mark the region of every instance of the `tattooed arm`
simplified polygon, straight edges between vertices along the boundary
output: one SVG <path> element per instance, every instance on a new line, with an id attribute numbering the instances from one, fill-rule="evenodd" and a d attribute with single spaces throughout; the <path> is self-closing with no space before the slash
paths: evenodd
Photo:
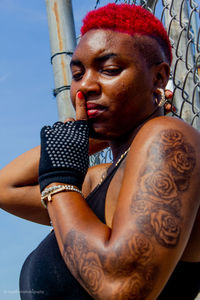
<path id="1" fill-rule="evenodd" d="M 113 219 L 112 229 L 101 223 L 87 205 L 84 199 L 78 193 L 60 193 L 53 196 L 53 201 L 48 204 L 48 210 L 53 223 L 61 253 L 68 267 L 79 282 L 95 299 L 145 299 L 152 300 L 156 298 L 161 291 L 181 256 L 188 241 L 199 205 L 198 190 L 198 182 L 200 167 L 197 158 L 200 147 L 198 143 L 198 133 L 193 129 L 181 121 L 170 118 L 157 118 L 145 124 L 138 134 L 133 142 L 128 157 L 115 213 Z M 154 133 L 151 137 L 150 132 Z"/>

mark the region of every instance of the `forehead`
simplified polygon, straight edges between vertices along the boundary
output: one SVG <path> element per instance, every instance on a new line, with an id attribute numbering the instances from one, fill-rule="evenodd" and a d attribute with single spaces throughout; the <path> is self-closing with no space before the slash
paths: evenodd
<path id="1" fill-rule="evenodd" d="M 134 37 L 127 34 L 113 31 L 109 30 L 104 30 L 92 30 L 86 33 L 81 39 L 73 55 L 73 59 L 79 59 L 88 57 L 90 55 L 94 56 L 98 56 L 102 54 L 110 52 L 115 53 L 121 56 L 121 57 L 125 56 L 128 58 L 132 59 L 137 56 L 137 59 L 139 54 L 136 46 L 134 42 Z"/>

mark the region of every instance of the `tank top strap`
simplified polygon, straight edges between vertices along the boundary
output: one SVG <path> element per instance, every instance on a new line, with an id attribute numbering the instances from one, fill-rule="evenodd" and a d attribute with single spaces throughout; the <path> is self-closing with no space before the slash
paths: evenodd
<path id="1" fill-rule="evenodd" d="M 103 181 L 95 187 L 95 189 L 87 196 L 86 201 L 92 210 L 101 221 L 105 224 L 105 201 L 108 188 L 113 177 L 117 171 L 120 165 L 126 156 L 125 154 L 122 159 L 117 164 L 117 165 L 113 163 L 108 169 L 107 171 L 107 175 Z"/>

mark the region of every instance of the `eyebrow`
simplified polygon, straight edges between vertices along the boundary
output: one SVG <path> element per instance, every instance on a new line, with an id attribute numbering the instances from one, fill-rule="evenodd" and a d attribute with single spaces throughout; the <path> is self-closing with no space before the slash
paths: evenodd
<path id="1" fill-rule="evenodd" d="M 115 53 L 107 53 L 109 54 L 105 54 L 96 58 L 95 60 L 98 61 L 103 62 L 101 61 L 105 61 L 113 57 L 117 57 L 118 55 Z"/>
<path id="2" fill-rule="evenodd" d="M 107 53 L 109 54 L 105 54 L 95 58 L 95 62 L 103 62 L 113 57 L 117 57 L 119 56 L 115 53 Z M 70 63 L 70 68 L 72 68 L 74 66 L 78 66 L 82 65 L 82 62 L 80 60 L 76 59 L 72 59 Z"/>

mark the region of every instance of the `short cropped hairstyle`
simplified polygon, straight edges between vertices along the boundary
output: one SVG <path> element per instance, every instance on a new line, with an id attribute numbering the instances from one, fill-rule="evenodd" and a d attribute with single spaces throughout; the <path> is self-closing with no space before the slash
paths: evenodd
<path id="1" fill-rule="evenodd" d="M 160 45 L 162 49 L 169 64 L 171 64 L 172 60 L 172 51 L 170 42 L 166 31 L 163 25 L 159 19 L 158 19 L 151 13 L 140 6 L 133 5 L 127 4 L 115 4 L 113 3 L 89 12 L 83 20 L 83 24 L 81 28 L 81 32 L 82 36 L 90 30 L 95 29 L 108 29 L 119 32 L 128 34 L 132 36 L 136 34 L 143 36 L 148 36 L 154 38 Z"/>

